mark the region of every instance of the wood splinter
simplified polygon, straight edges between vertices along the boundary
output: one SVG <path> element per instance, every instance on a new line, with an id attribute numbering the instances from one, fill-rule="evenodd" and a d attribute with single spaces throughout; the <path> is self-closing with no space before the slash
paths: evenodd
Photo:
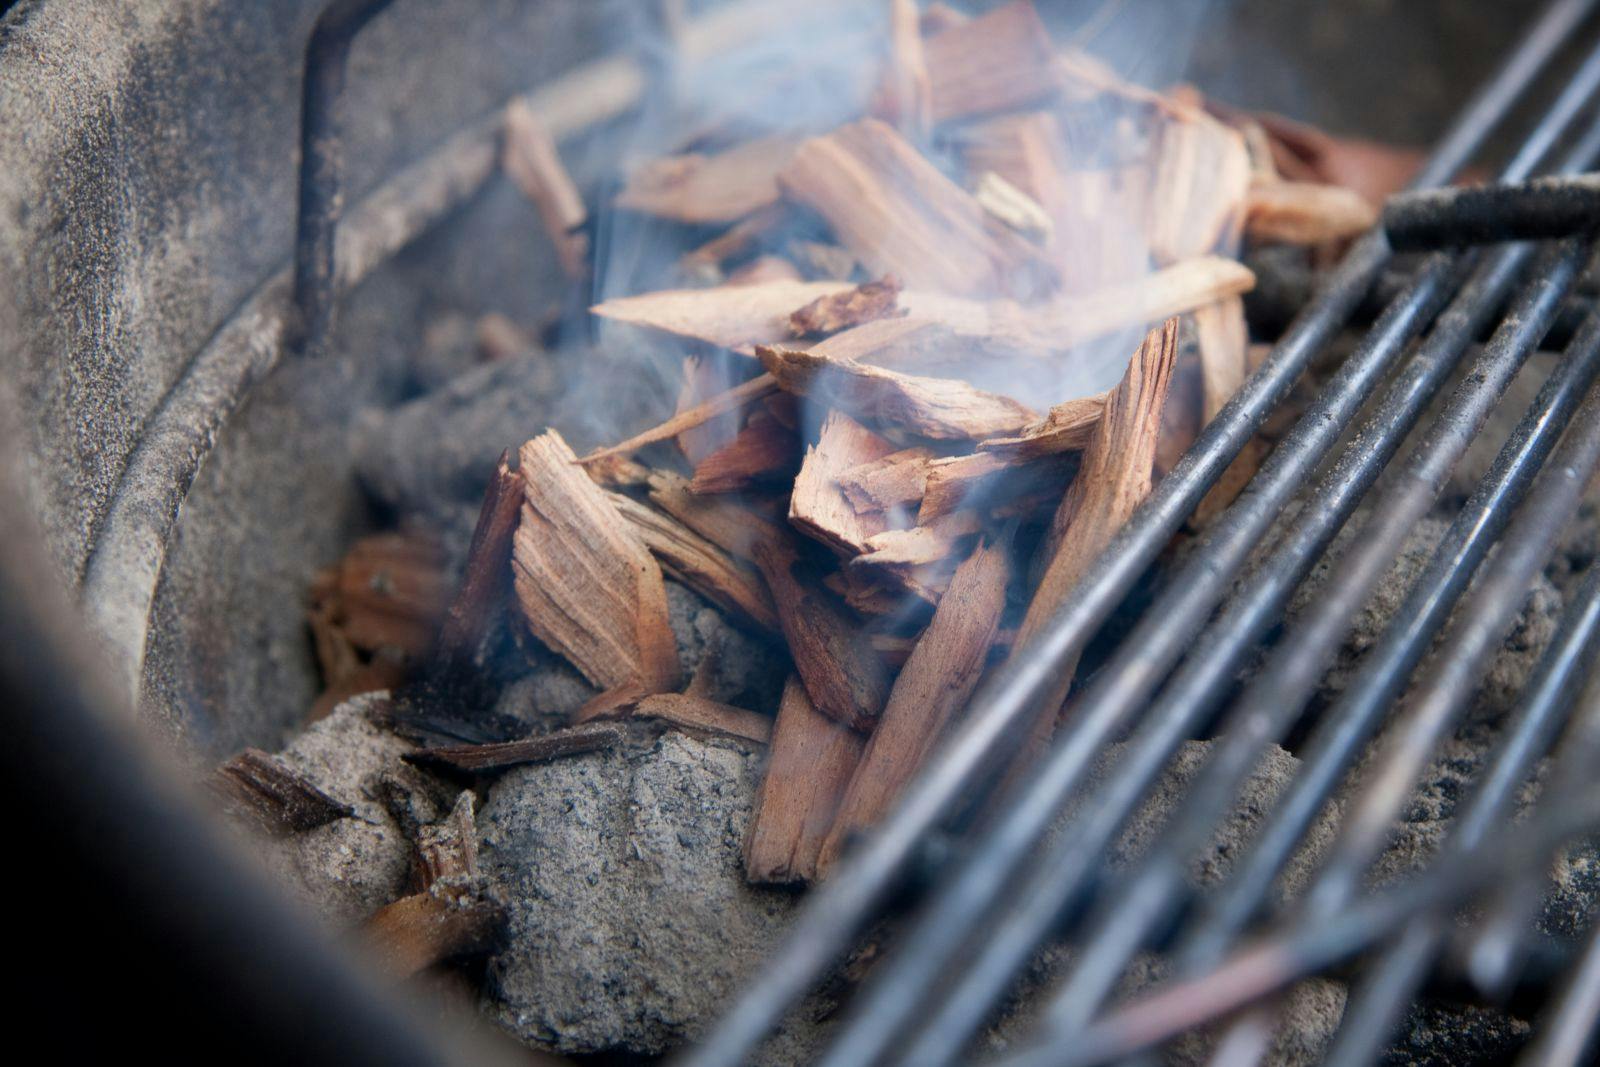
<path id="1" fill-rule="evenodd" d="M 616 746 L 626 738 L 619 726 L 606 723 L 578 725 L 536 737 L 506 742 L 431 747 L 404 754 L 401 758 L 410 764 L 453 771 L 460 774 L 484 774 L 526 764 L 547 762 L 559 758 Z"/>
<path id="2" fill-rule="evenodd" d="M 324 793 L 309 779 L 260 749 L 248 748 L 217 767 L 208 781 L 209 787 L 222 801 L 228 814 L 247 820 L 267 834 L 280 836 L 304 832 L 337 820 L 354 816 L 354 809 Z"/>

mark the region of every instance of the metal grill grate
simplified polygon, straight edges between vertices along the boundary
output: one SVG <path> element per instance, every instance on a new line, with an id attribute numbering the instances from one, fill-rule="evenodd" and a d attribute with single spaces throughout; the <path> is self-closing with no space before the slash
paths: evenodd
<path id="1" fill-rule="evenodd" d="M 1008 1067 L 1105 1062 L 1139 1052 L 1193 1026 L 1233 1014 L 1217 1056 L 1229 1063 L 1259 1059 L 1274 1029 L 1273 997 L 1293 981 L 1368 950 L 1329 1061 L 1370 1063 L 1452 939 L 1452 911 L 1472 893 L 1494 893 L 1461 952 L 1478 987 L 1502 992 L 1517 969 L 1549 854 L 1600 816 L 1600 802 L 1585 773 L 1600 750 L 1600 683 L 1581 689 L 1600 652 L 1600 570 L 1588 576 L 1438 857 L 1411 885 L 1370 896 L 1362 882 L 1421 773 L 1456 724 L 1600 461 L 1600 315 L 1591 314 L 1342 696 L 1316 722 L 1297 776 L 1225 882 L 1196 900 L 1186 873 L 1268 748 L 1293 728 L 1345 633 L 1595 256 L 1593 230 L 1553 242 L 1439 252 L 1426 257 L 1243 492 L 1181 564 L 1107 663 L 1078 694 L 1051 751 L 998 802 L 981 832 L 945 838 L 1058 675 L 1127 595 L 1202 497 L 1348 319 L 1392 259 L 1381 232 L 1359 242 L 1256 372 L 1103 555 L 1026 661 L 1010 664 L 975 700 L 970 718 L 884 824 L 815 892 L 782 950 L 686 1062 L 701 1067 L 741 1064 L 786 1011 L 834 965 L 916 871 L 934 869 L 929 888 L 837 1027 L 821 1061 L 833 1067 L 956 1062 L 1041 944 L 1063 934 L 1079 947 L 1070 978 L 1053 996 L 1035 1040 L 1002 1059 Z M 1436 186 L 1456 174 L 1592 15 L 1594 0 L 1557 0 L 1440 144 L 1415 185 Z M 1588 171 L 1600 157 L 1600 44 L 1595 45 L 1501 173 L 1505 181 Z M 1129 871 L 1109 872 L 1103 857 L 1185 740 L 1214 722 L 1212 754 L 1158 839 Z M 1372 751 L 1360 791 L 1311 885 L 1289 912 L 1260 927 L 1277 877 L 1356 758 Z M 1600 1010 L 1600 949 L 1589 948 L 1528 1056 L 1535 1064 L 1575 1062 Z M 1242 691 L 1232 692 L 1239 671 L 1283 617 L 1292 595 L 1364 500 L 1370 516 L 1337 560 L 1319 598 L 1295 620 Z M 1150 998 L 1107 1010 L 1109 997 L 1139 951 L 1168 946 L 1175 976 Z M 1512 833 L 1510 803 L 1538 759 L 1553 747 L 1559 758 L 1534 816 Z M 1116 773 L 1091 786 L 1091 769 L 1109 741 L 1127 735 Z M 1401 450 L 1453 373 L 1463 380 L 1400 461 Z M 1049 832 L 1070 802 L 1081 813 L 1059 833 Z"/>

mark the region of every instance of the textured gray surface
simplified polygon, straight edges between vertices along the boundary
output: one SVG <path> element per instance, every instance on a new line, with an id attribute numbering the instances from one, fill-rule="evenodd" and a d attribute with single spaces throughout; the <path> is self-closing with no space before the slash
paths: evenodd
<path id="1" fill-rule="evenodd" d="M 670 731 L 642 752 L 600 752 L 513 771 L 494 784 L 480 816 L 482 868 L 511 904 L 507 946 L 491 960 L 488 1010 L 496 1020 L 526 1040 L 567 1053 L 617 1049 L 658 1053 L 694 1032 L 723 1006 L 741 981 L 775 947 L 795 903 L 788 893 L 748 887 L 743 880 L 741 850 L 752 807 L 761 754 L 758 747 L 700 740 Z"/>

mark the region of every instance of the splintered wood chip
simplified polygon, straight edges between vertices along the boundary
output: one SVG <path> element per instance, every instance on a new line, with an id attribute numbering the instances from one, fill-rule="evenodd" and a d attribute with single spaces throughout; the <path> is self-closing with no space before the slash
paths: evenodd
<path id="1" fill-rule="evenodd" d="M 1013 233 L 989 226 L 987 214 L 974 198 L 939 171 L 893 128 L 874 119 L 865 119 L 804 142 L 778 177 L 786 196 L 822 215 L 842 244 L 875 274 L 892 273 L 911 287 L 970 297 L 1034 296 L 1054 287 L 1054 272 L 1029 242 Z"/>
<path id="2" fill-rule="evenodd" d="M 747 354 L 753 354 L 755 345 L 790 340 L 790 317 L 795 311 L 823 297 L 848 292 L 855 288 L 850 282 L 836 281 L 803 282 L 780 281 L 705 289 L 666 290 L 608 300 L 591 308 L 592 313 L 603 318 L 658 330 Z"/>
<path id="3" fill-rule="evenodd" d="M 489 773 L 524 764 L 539 763 L 616 746 L 626 739 L 621 727 L 606 723 L 585 723 L 536 737 L 514 741 L 430 747 L 405 754 L 402 758 L 408 763 L 469 774 Z"/>
<path id="4" fill-rule="evenodd" d="M 895 450 L 891 443 L 842 412 L 833 411 L 824 420 L 815 443 L 807 449 L 790 498 L 789 522 L 797 529 L 842 554 L 851 555 L 867 551 L 867 539 L 889 528 L 885 519 L 873 509 L 859 509 L 848 498 L 839 481 L 844 472 L 886 457 Z"/>
<path id="5" fill-rule="evenodd" d="M 614 202 L 620 207 L 678 221 L 697 224 L 731 222 L 751 214 L 776 202 L 780 195 L 775 176 L 790 159 L 798 140 L 774 135 L 745 142 L 711 156 L 697 153 L 653 160 L 634 170 Z"/>
<path id="6" fill-rule="evenodd" d="M 760 346 L 757 353 L 765 368 L 785 391 L 849 413 L 860 419 L 895 426 L 922 437 L 947 440 L 978 440 L 1017 432 L 1037 418 L 1036 413 L 1010 398 L 985 392 L 957 379 L 914 376 L 809 351 L 775 346 Z"/>
<path id="7" fill-rule="evenodd" d="M 209 782 L 211 790 L 221 798 L 229 813 L 247 820 L 268 834 L 285 835 L 307 831 L 342 818 L 354 817 L 354 809 L 330 797 L 307 778 L 261 750 L 250 748 L 229 759 L 214 771 Z"/>
<path id="8" fill-rule="evenodd" d="M 679 662 L 668 616 L 665 589 L 659 566 L 604 492 L 580 468 L 572 451 L 558 434 L 551 431 L 522 445 L 519 458 L 525 499 L 513 549 L 516 594 L 529 627 L 540 640 L 565 658 L 596 686 L 608 689 L 631 681 L 653 691 L 672 691 L 679 687 Z"/>
<path id="9" fill-rule="evenodd" d="M 820 853 L 839 802 L 864 749 L 864 740 L 858 733 L 816 710 L 799 678 L 791 677 L 786 685 L 771 740 L 767 766 L 745 846 L 746 877 L 754 883 L 807 883 L 817 878 Z"/>

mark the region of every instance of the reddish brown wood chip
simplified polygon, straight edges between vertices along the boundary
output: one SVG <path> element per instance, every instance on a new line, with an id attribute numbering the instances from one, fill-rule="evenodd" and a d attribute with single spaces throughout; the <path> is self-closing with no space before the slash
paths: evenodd
<path id="1" fill-rule="evenodd" d="M 422 766 L 435 767 L 471 774 L 487 773 L 525 764 L 547 762 L 554 759 L 612 747 L 621 743 L 626 735 L 619 726 L 603 722 L 577 725 L 540 736 L 514 741 L 483 744 L 432 747 L 405 754 L 402 758 L 407 762 Z"/>
<path id="2" fill-rule="evenodd" d="M 307 778 L 261 750 L 250 748 L 229 759 L 215 770 L 209 781 L 210 788 L 223 802 L 229 814 L 247 820 L 265 833 L 281 835 L 303 832 L 342 818 L 352 817 L 355 810 L 325 794 Z"/>
<path id="3" fill-rule="evenodd" d="M 894 275 L 886 275 L 879 280 L 865 283 L 845 292 L 820 297 L 790 314 L 790 330 L 795 337 L 831 334 L 850 327 L 886 318 L 905 316 L 906 310 L 897 306 L 902 286 Z"/>

